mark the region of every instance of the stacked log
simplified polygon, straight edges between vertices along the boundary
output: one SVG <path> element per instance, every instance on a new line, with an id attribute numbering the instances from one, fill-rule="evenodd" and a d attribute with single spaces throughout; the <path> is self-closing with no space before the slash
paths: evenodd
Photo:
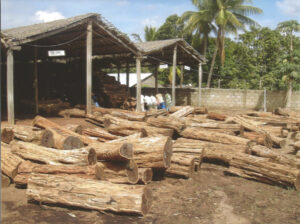
<path id="1" fill-rule="evenodd" d="M 185 127 L 184 122 L 176 118 L 172 118 L 163 116 L 158 116 L 160 117 L 151 117 L 147 119 L 147 123 L 153 126 L 161 128 L 167 128 L 172 129 L 179 133 Z"/>
<path id="2" fill-rule="evenodd" d="M 14 179 L 18 172 L 18 168 L 21 163 L 22 163 L 23 159 L 22 159 L 18 156 L 12 153 L 10 147 L 2 143 L 1 144 L 1 169 L 2 173 L 3 173 L 12 179 Z"/>
<path id="3" fill-rule="evenodd" d="M 86 113 L 84 112 L 86 111 L 75 108 L 71 108 L 73 109 L 67 109 L 61 110 L 58 114 L 58 115 L 63 117 L 65 118 L 76 117 L 80 118 L 84 118 Z"/>
<path id="4" fill-rule="evenodd" d="M 170 115 L 170 117 L 172 117 L 179 118 L 184 117 L 192 113 L 193 113 L 194 109 L 194 108 L 190 106 L 186 106 L 182 108 L 175 112 Z"/>

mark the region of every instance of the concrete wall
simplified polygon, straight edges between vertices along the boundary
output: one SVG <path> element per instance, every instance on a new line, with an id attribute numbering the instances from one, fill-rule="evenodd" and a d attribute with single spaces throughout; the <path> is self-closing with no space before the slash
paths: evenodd
<path id="1" fill-rule="evenodd" d="M 251 109 L 258 110 L 263 109 L 264 101 L 264 90 L 252 90 L 230 89 L 202 89 L 202 100 L 201 105 L 205 106 L 209 108 L 221 108 L 244 109 Z M 198 93 L 197 89 L 187 88 L 176 88 L 176 105 L 191 105 L 196 106 L 197 104 Z M 285 96 L 286 92 L 282 91 L 267 91 L 267 110 L 271 111 L 277 107 L 283 107 L 285 102 Z M 297 92 L 293 92 L 292 99 L 292 108 L 296 110 L 300 110 L 300 91 L 295 91 Z M 156 90 L 152 88 L 142 88 L 142 95 L 154 95 Z M 171 88 L 159 88 L 158 91 L 163 94 L 167 93 L 167 92 L 171 94 Z M 135 96 L 135 88 L 132 88 L 131 91 L 132 96 Z"/>

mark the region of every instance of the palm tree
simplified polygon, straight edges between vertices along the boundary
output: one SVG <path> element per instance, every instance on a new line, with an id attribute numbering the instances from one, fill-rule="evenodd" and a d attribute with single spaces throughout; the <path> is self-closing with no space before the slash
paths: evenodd
<path id="1" fill-rule="evenodd" d="M 157 39 L 157 29 L 155 27 L 147 26 L 144 29 L 144 37 L 145 41 L 153 41 Z"/>
<path id="2" fill-rule="evenodd" d="M 221 64 L 223 67 L 225 60 L 225 37 L 226 33 L 233 33 L 237 34 L 238 29 L 245 29 L 245 25 L 258 25 L 255 21 L 247 16 L 253 14 L 258 14 L 262 13 L 262 10 L 256 7 L 249 5 L 245 5 L 245 3 L 252 3 L 252 0 L 192 0 L 192 3 L 197 7 L 198 11 L 196 12 L 188 12 L 184 15 L 189 18 L 189 23 L 190 29 L 199 30 L 202 32 L 208 32 L 204 29 L 211 27 L 211 31 L 213 30 L 212 26 L 204 26 L 204 24 L 215 24 L 217 28 L 216 48 L 213 56 L 210 70 L 207 83 L 207 87 L 210 87 L 211 78 L 215 61 L 217 54 L 218 50 L 220 55 L 221 60 Z"/>
<path id="3" fill-rule="evenodd" d="M 286 35 L 290 40 L 290 52 L 294 51 L 293 50 L 293 44 L 294 32 L 300 32 L 300 25 L 297 20 L 291 20 L 283 22 L 282 22 L 278 24 L 277 29 L 281 32 L 285 33 Z"/>

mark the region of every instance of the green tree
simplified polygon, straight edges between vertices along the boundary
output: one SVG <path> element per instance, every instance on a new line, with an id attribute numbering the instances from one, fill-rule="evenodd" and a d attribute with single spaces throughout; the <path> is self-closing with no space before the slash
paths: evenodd
<path id="1" fill-rule="evenodd" d="M 157 39 L 157 29 L 155 27 L 147 26 L 144 29 L 144 37 L 145 41 L 153 41 Z"/>
<path id="2" fill-rule="evenodd" d="M 282 22 L 278 24 L 277 28 L 280 32 L 285 33 L 285 34 L 290 40 L 290 50 L 292 53 L 293 49 L 294 33 L 296 32 L 300 32 L 300 25 L 297 20 L 291 20 L 283 22 Z"/>

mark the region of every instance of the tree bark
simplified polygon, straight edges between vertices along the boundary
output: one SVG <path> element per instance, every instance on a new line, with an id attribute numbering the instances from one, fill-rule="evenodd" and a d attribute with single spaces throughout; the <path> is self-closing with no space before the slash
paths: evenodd
<path id="1" fill-rule="evenodd" d="M 197 128 L 187 128 L 179 134 L 182 134 L 180 135 L 187 138 L 203 140 L 212 142 L 226 144 L 235 145 L 246 146 L 249 141 L 249 140 L 239 137 L 226 134 L 222 133 L 218 133 L 210 131 Z"/>
<path id="2" fill-rule="evenodd" d="M 111 134 L 104 129 L 100 128 L 85 128 L 83 132 L 86 136 L 87 135 L 100 138 L 104 140 L 102 141 L 107 141 L 116 139 L 120 138 L 118 136 Z"/>
<path id="3" fill-rule="evenodd" d="M 178 133 L 185 127 L 184 122 L 176 118 L 167 117 L 163 116 L 156 117 L 158 118 L 151 117 L 147 119 L 147 123 L 150 125 L 161 128 L 167 128 L 172 129 L 178 132 Z"/>
<path id="4" fill-rule="evenodd" d="M 134 185 L 114 184 L 109 182 L 103 181 L 85 179 L 73 176 L 62 176 L 43 174 L 32 174 L 28 183 L 27 196 L 29 200 L 35 200 L 41 202 L 56 204 L 56 203 L 101 211 L 107 211 L 133 213 L 143 215 L 147 214 L 151 205 L 152 198 L 151 193 L 146 187 L 142 186 Z M 93 200 L 91 200 L 91 195 L 93 196 Z"/>
<path id="5" fill-rule="evenodd" d="M 180 153 L 174 153 L 172 156 L 171 160 L 171 164 L 169 168 L 166 171 L 167 174 L 171 174 L 176 175 L 183 176 L 186 178 L 191 178 L 195 172 L 197 172 L 199 167 L 200 161 L 200 156 L 197 157 L 193 155 L 189 155 Z"/>
<path id="6" fill-rule="evenodd" d="M 214 120 L 225 121 L 227 117 L 225 115 L 213 112 L 208 112 L 208 114 L 207 118 L 210 119 Z"/>
<path id="7" fill-rule="evenodd" d="M 106 108 L 96 107 L 92 109 L 103 114 L 103 115 L 108 114 L 109 114 L 113 116 L 118 117 L 129 120 L 136 121 L 144 121 L 146 116 L 146 113 L 144 112 L 140 112 L 124 110 L 113 108 Z"/>
<path id="8" fill-rule="evenodd" d="M 185 117 L 190 114 L 193 113 L 194 109 L 194 108 L 190 106 L 186 106 L 177 111 L 171 114 L 170 117 L 181 118 L 181 117 Z"/>
<path id="9" fill-rule="evenodd" d="M 63 164 L 89 165 L 95 164 L 97 160 L 96 159 L 96 153 L 94 149 L 90 147 L 83 148 L 79 149 L 67 150 L 58 150 L 41 146 L 36 145 L 32 143 L 13 141 L 10 144 L 12 153 L 13 153 L 25 159 L 27 159 L 40 162 L 40 163 L 56 165 Z"/>
<path id="10" fill-rule="evenodd" d="M 84 112 L 86 111 L 75 108 L 71 108 L 73 109 L 69 109 L 61 110 L 58 114 L 58 115 L 63 117 L 65 118 L 76 117 L 80 118 L 84 118 L 86 113 Z"/>
<path id="11" fill-rule="evenodd" d="M 73 124 L 68 124 L 64 126 L 64 128 L 68 128 L 67 129 L 72 131 L 78 134 L 83 134 L 83 127 L 81 125 Z"/>
<path id="12" fill-rule="evenodd" d="M 1 168 L 2 172 L 12 179 L 17 175 L 19 166 L 24 160 L 22 159 L 18 156 L 12 153 L 10 147 L 5 145 L 6 144 L 1 143 Z"/>
<path id="13" fill-rule="evenodd" d="M 2 172 L 1 177 L 1 184 L 2 188 L 5 188 L 9 186 L 11 182 L 10 178 L 4 174 Z"/>

